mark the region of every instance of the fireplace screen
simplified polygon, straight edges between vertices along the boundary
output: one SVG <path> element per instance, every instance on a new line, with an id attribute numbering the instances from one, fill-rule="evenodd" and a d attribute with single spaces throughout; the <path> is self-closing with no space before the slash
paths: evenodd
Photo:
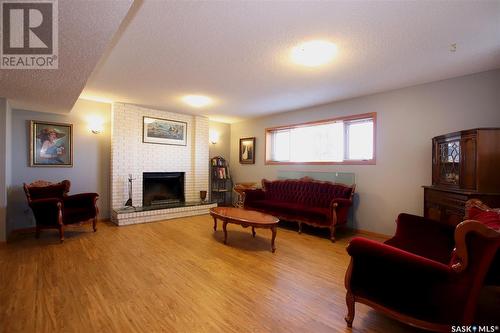
<path id="1" fill-rule="evenodd" d="M 143 173 L 143 206 L 161 205 L 166 204 L 184 202 L 184 172 L 151 172 L 149 173 Z"/>

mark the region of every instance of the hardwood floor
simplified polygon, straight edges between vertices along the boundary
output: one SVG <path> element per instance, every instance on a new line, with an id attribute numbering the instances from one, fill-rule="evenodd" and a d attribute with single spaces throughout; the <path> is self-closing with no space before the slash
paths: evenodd
<path id="1" fill-rule="evenodd" d="M 94 234 L 88 225 L 67 231 L 65 244 L 59 244 L 56 231 L 44 231 L 38 240 L 31 234 L 18 235 L 6 245 L 0 245 L 0 332 L 352 332 L 346 326 L 343 318 L 346 312 L 344 277 L 348 262 L 345 246 L 353 234 L 339 230 L 337 243 L 332 243 L 328 238 L 279 228 L 276 241 L 276 253 L 270 253 L 270 231 L 258 229 L 256 238 L 252 238 L 251 230 L 228 224 L 228 245 L 223 245 L 223 230 L 213 231 L 213 220 L 207 215 L 147 224 L 118 227 L 103 223 L 98 224 L 98 231 Z M 353 332 L 422 332 L 385 317 L 363 305 L 357 304 Z"/>

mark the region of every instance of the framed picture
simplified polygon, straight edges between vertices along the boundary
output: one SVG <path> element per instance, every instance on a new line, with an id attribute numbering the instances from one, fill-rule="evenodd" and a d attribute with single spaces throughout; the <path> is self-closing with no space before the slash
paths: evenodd
<path id="1" fill-rule="evenodd" d="M 252 137 L 248 138 L 242 138 L 240 139 L 239 150 L 239 160 L 241 164 L 255 164 L 255 137 Z"/>
<path id="2" fill-rule="evenodd" d="M 172 120 L 143 116 L 143 142 L 146 143 L 165 144 L 170 145 L 187 145 L 187 122 L 174 121 Z"/>
<path id="3" fill-rule="evenodd" d="M 73 151 L 72 124 L 67 124 L 38 121 L 30 121 L 30 167 L 73 167 Z"/>

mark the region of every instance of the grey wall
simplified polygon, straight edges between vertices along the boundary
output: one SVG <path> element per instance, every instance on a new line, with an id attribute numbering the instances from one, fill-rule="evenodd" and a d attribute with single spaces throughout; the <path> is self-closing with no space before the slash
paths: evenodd
<path id="1" fill-rule="evenodd" d="M 78 100 L 70 114 L 66 115 L 45 113 L 21 110 L 13 110 L 11 123 L 12 133 L 12 157 L 11 162 L 12 174 L 11 185 L 9 189 L 8 204 L 9 208 L 7 226 L 8 232 L 17 229 L 27 228 L 35 225 L 22 188 L 24 182 L 28 183 L 41 179 L 56 182 L 67 179 L 72 182 L 70 194 L 85 192 L 97 192 L 101 196 L 98 202 L 100 210 L 100 218 L 109 218 L 110 214 L 109 208 L 110 140 L 110 128 L 111 105 L 107 104 L 83 100 Z M 38 120 L 73 124 L 73 168 L 53 168 L 29 167 L 29 120 Z M 99 134 L 92 134 L 88 127 L 88 118 L 96 115 L 104 120 L 104 131 Z"/>
<path id="2" fill-rule="evenodd" d="M 217 143 L 213 144 L 209 143 L 209 154 L 210 158 L 217 156 L 223 156 L 227 160 L 229 160 L 230 152 L 230 136 L 231 132 L 229 124 L 213 121 L 209 121 L 209 127 L 210 131 L 216 131 L 219 135 L 219 139 Z"/>
<path id="3" fill-rule="evenodd" d="M 11 111 L 8 102 L 5 98 L 0 98 L 0 242 L 6 241 L 7 229 L 7 210 L 8 206 L 7 201 L 8 193 L 8 189 L 11 182 L 11 168 L 10 164 L 11 152 L 11 133 L 10 129 Z"/>
<path id="4" fill-rule="evenodd" d="M 445 80 L 352 99 L 321 106 L 254 119 L 231 125 L 231 163 L 234 182 L 249 181 L 259 181 L 263 178 L 274 179 L 278 170 L 296 170 L 334 172 L 352 172 L 356 173 L 357 192 L 359 196 L 359 204 L 356 210 L 353 227 L 391 235 L 395 228 L 394 221 L 398 213 L 407 212 L 421 215 L 423 211 L 423 194 L 422 185 L 431 185 L 431 138 L 438 135 L 459 130 L 478 127 L 500 127 L 500 69 L 453 79 Z M 360 114 L 377 111 L 377 165 L 286 166 L 264 165 L 264 129 L 270 127 L 324 119 L 340 116 Z M 256 136 L 256 165 L 242 165 L 238 163 L 238 138 Z"/>

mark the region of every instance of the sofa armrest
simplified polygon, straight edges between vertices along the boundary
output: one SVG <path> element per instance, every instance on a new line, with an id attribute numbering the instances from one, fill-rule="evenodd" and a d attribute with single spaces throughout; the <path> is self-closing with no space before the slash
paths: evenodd
<path id="1" fill-rule="evenodd" d="M 352 200 L 343 198 L 336 198 L 334 199 L 333 199 L 330 205 L 331 208 L 338 207 L 348 207 L 352 205 Z"/>
<path id="2" fill-rule="evenodd" d="M 36 220 L 37 224 L 46 225 L 51 225 L 62 224 L 62 214 L 63 200 L 56 198 L 46 198 L 42 199 L 30 200 L 29 205 L 32 210 Z"/>
<path id="3" fill-rule="evenodd" d="M 79 194 L 78 194 L 67 196 L 63 198 L 65 206 L 69 207 L 82 206 L 93 206 L 98 198 L 100 196 L 96 193 L 81 193 Z"/>
<path id="4" fill-rule="evenodd" d="M 261 189 L 247 189 L 243 191 L 243 205 L 244 207 L 248 204 L 252 202 L 257 200 L 261 200 L 265 199 L 265 192 Z"/>
<path id="5" fill-rule="evenodd" d="M 428 277 L 431 275 L 438 277 L 448 277 L 454 273 L 453 269 L 448 265 L 423 257 L 414 254 L 394 247 L 389 245 L 364 238 L 356 237 L 351 240 L 347 248 L 347 251 L 354 262 L 359 259 L 364 259 L 364 261 L 370 262 L 372 266 L 386 267 L 391 267 L 390 271 L 385 272 L 388 274 L 397 274 L 403 271 L 406 276 L 412 271 L 419 276 L 426 275 Z"/>

